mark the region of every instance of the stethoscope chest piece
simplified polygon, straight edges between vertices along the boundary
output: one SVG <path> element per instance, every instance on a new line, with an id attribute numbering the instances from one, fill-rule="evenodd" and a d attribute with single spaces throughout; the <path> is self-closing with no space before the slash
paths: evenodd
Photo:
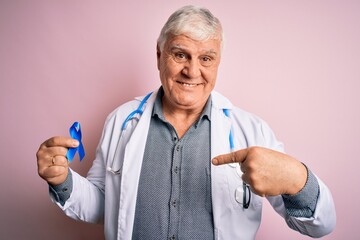
<path id="1" fill-rule="evenodd" d="M 250 204 L 251 196 L 250 187 L 246 184 L 244 184 L 235 189 L 235 198 L 236 202 L 242 205 L 244 209 L 246 209 L 248 208 Z"/>

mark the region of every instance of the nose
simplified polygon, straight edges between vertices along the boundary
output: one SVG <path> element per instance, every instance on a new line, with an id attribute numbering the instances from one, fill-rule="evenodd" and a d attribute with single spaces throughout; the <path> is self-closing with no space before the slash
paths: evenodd
<path id="1" fill-rule="evenodd" d="M 183 68 L 182 73 L 189 78 L 196 78 L 200 76 L 201 74 L 201 68 L 200 63 L 196 60 L 190 60 L 188 61 L 187 61 Z"/>

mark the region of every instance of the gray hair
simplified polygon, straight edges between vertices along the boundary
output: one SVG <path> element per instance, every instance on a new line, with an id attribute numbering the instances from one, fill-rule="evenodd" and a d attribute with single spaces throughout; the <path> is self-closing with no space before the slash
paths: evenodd
<path id="1" fill-rule="evenodd" d="M 159 37 L 157 41 L 158 46 L 161 52 L 169 36 L 174 35 L 180 35 L 184 34 L 194 40 L 201 41 L 212 39 L 219 39 L 221 42 L 221 47 L 223 44 L 223 32 L 222 27 L 220 22 L 208 9 L 196 6 L 189 5 L 181 8 L 174 12 L 169 18 L 162 29 Z"/>

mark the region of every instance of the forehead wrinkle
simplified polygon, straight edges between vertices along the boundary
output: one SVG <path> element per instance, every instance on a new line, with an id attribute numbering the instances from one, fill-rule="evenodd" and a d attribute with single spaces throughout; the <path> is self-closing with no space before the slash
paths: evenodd
<path id="1" fill-rule="evenodd" d="M 176 50 L 187 51 L 185 52 L 190 52 L 191 48 L 186 47 L 179 44 L 174 44 L 176 45 L 170 46 L 170 51 Z M 216 55 L 214 56 L 218 55 L 217 51 L 216 51 L 213 49 L 200 49 L 201 54 Z"/>

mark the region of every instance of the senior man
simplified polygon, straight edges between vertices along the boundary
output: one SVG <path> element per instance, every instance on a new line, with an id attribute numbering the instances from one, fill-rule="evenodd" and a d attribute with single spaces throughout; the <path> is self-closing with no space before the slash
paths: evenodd
<path id="1" fill-rule="evenodd" d="M 261 220 L 262 201 L 265 197 L 277 212 L 283 217 L 289 227 L 309 236 L 318 237 L 328 234 L 333 230 L 336 220 L 333 201 L 329 189 L 303 163 L 283 153 L 283 147 L 266 123 L 257 117 L 232 105 L 228 99 L 213 90 L 221 57 L 223 34 L 220 21 L 207 9 L 187 5 L 171 15 L 161 31 L 157 44 L 157 63 L 162 87 L 143 98 L 137 98 L 119 107 L 107 118 L 93 164 L 85 179 L 70 168 L 66 155 L 68 148 L 75 147 L 79 144 L 76 140 L 64 137 L 53 137 L 43 143 L 37 152 L 38 174 L 49 183 L 50 197 L 67 215 L 75 219 L 95 223 L 104 222 L 106 239 L 254 239 Z M 125 119 L 134 111 L 143 113 Z"/>

